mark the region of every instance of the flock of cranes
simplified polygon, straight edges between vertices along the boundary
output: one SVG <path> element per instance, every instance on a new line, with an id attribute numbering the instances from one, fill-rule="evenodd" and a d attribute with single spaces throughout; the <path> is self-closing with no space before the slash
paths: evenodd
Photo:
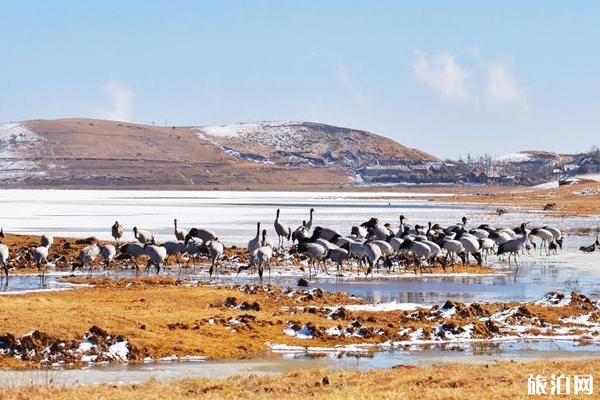
<path id="1" fill-rule="evenodd" d="M 520 253 L 537 247 L 534 238 L 538 238 L 540 253 L 549 254 L 563 248 L 563 235 L 559 229 L 549 226 L 530 228 L 528 221 L 515 228 L 496 227 L 486 224 L 469 228 L 467 218 L 463 217 L 459 223 L 450 226 L 428 223 L 426 227 L 418 224 L 411 226 L 407 224 L 408 219 L 400 214 L 398 228 L 394 229 L 391 224 L 373 217 L 359 225 L 351 227 L 349 235 L 343 235 L 337 230 L 322 226 L 313 226 L 315 210 L 310 208 L 309 219 L 293 230 L 281 220 L 281 210 L 277 209 L 273 226 L 278 238 L 277 247 L 267 235 L 267 229 L 261 229 L 261 222 L 256 222 L 256 235 L 248 240 L 248 264 L 238 265 L 238 273 L 244 270 L 256 269 L 261 281 L 266 267 L 271 272 L 270 264 L 274 256 L 286 251 L 307 257 L 309 277 L 320 268 L 327 273 L 326 263 L 334 263 L 339 271 L 345 262 L 355 260 L 357 269 L 362 268 L 366 275 L 371 274 L 383 264 L 389 271 L 398 266 L 423 270 L 438 264 L 445 270 L 459 259 L 465 264 L 471 264 L 471 257 L 480 265 L 492 252 L 511 263 L 511 257 L 518 269 L 517 258 Z M 135 242 L 121 243 L 124 232 L 123 227 L 117 220 L 111 229 L 115 244 L 92 243 L 81 250 L 79 256 L 79 264 L 73 264 L 73 269 L 89 267 L 90 276 L 94 262 L 100 255 L 105 269 L 109 268 L 112 261 L 117 258 L 132 258 L 138 273 L 139 267 L 136 260 L 143 255 L 148 256 L 146 272 L 154 265 L 157 274 L 170 257 L 174 256 L 180 266 L 180 256 L 187 255 L 188 261 L 195 261 L 200 254 L 210 257 L 209 275 L 217 274 L 218 263 L 225 253 L 225 246 L 219 240 L 216 233 L 208 229 L 192 228 L 188 231 L 181 229 L 174 219 L 174 239 L 158 243 L 151 232 L 133 227 Z M 43 277 L 53 239 L 52 235 L 42 235 L 40 245 L 30 249 L 31 257 Z M 0 241 L 0 262 L 8 278 L 9 248 Z M 283 245 L 291 241 L 293 245 L 286 250 Z M 0 239 L 5 235 L 0 229 Z"/>

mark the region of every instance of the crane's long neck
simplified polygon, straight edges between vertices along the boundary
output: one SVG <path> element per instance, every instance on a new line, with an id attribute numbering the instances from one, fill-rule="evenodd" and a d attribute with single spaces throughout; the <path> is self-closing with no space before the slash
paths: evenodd
<path id="1" fill-rule="evenodd" d="M 257 223 L 257 232 L 256 236 L 257 238 L 260 237 L 260 223 L 261 222 Z"/>

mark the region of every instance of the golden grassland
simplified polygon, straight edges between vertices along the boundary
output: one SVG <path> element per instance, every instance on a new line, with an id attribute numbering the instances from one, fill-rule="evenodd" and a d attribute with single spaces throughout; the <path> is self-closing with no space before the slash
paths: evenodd
<path id="1" fill-rule="evenodd" d="M 426 339 L 432 338 L 436 327 L 441 321 L 437 308 L 409 311 L 399 310 L 374 312 L 334 307 L 365 302 L 343 293 L 326 294 L 320 289 L 305 291 L 273 286 L 218 286 L 205 283 L 191 286 L 166 275 L 146 278 L 123 278 L 116 281 L 108 278 L 73 278 L 68 281 L 94 283 L 96 287 L 65 291 L 0 296 L 1 335 L 10 334 L 17 338 L 33 330 L 41 332 L 46 341 L 41 350 L 51 343 L 80 343 L 85 333 L 95 326 L 113 336 L 120 335 L 129 342 L 131 362 L 142 362 L 146 357 L 157 358 L 172 356 L 201 356 L 211 359 L 263 357 L 269 350 L 268 343 L 303 346 L 330 347 L 350 344 L 410 341 L 409 333 L 422 329 Z M 600 315 L 587 297 L 572 293 L 570 304 L 559 307 L 549 307 L 533 304 L 521 305 L 517 303 L 466 304 L 452 301 L 448 307 L 456 307 L 456 314 L 442 321 L 449 330 L 473 323 L 473 338 L 487 339 L 498 333 L 498 327 L 491 321 L 484 323 L 479 319 L 513 307 L 520 307 L 512 317 L 515 323 L 530 325 L 528 333 L 539 336 L 539 329 L 548 323 L 562 327 L 561 318 L 575 317 L 592 312 L 594 322 Z M 299 331 L 304 325 L 314 331 L 314 338 L 309 341 L 285 335 L 282 331 L 290 326 Z M 12 368 L 20 367 L 13 356 L 0 356 L 0 366 Z M 35 368 L 45 361 L 40 357 L 23 360 L 20 368 Z M 325 334 L 326 330 L 335 327 L 358 334 L 338 337 Z"/>
<path id="2" fill-rule="evenodd" d="M 528 377 L 539 375 L 547 377 L 548 381 L 546 389 L 549 395 L 551 388 L 551 375 L 564 375 L 572 378 L 576 375 L 592 375 L 597 385 L 600 368 L 600 359 L 584 361 L 540 361 L 523 363 L 514 361 L 481 365 L 445 365 L 416 367 L 399 365 L 389 369 L 347 372 L 324 370 L 297 371 L 278 376 L 264 377 L 253 375 L 245 377 L 235 376 L 225 380 L 195 379 L 162 382 L 152 381 L 143 384 L 121 386 L 107 385 L 80 387 L 56 387 L 44 386 L 8 389 L 0 393 L 0 397 L 6 400 L 45 399 L 49 398 L 62 400 L 87 399 L 133 400 L 138 399 L 186 399 L 190 398 L 219 399 L 299 399 L 309 398 L 330 399 L 421 399 L 425 400 L 458 399 L 484 399 L 491 400 L 545 398 L 589 399 L 596 397 L 582 393 L 575 395 L 571 382 L 570 396 L 528 396 Z M 594 388 L 595 396 L 600 389 Z"/>
<path id="3" fill-rule="evenodd" d="M 493 206 L 510 206 L 521 207 L 526 209 L 543 211 L 546 205 L 553 204 L 552 210 L 546 210 L 548 216 L 572 216 L 600 214 L 600 182 L 583 180 L 572 185 L 548 189 L 542 189 L 526 187 L 496 187 L 490 186 L 474 188 L 461 188 L 455 191 L 461 193 L 455 196 L 441 198 L 442 201 L 484 204 Z"/>

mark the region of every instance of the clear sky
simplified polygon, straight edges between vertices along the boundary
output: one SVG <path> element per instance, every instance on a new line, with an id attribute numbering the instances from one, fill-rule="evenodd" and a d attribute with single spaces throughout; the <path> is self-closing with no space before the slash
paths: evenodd
<path id="1" fill-rule="evenodd" d="M 93 117 L 172 125 L 209 125 L 266 120 L 307 120 L 362 129 L 378 133 L 446 159 L 487 153 L 493 156 L 521 150 L 536 149 L 563 152 L 585 151 L 600 143 L 600 3 L 591 1 L 311 1 L 60 1 L 0 1 L 0 123 L 40 118 Z"/>

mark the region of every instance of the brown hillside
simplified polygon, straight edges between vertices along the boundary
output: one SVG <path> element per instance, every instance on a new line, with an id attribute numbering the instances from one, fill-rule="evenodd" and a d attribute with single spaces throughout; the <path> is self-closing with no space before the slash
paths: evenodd
<path id="1" fill-rule="evenodd" d="M 126 188 L 268 189 L 291 188 L 336 188 L 353 184 L 353 178 L 358 168 L 401 160 L 413 163 L 437 159 L 421 151 L 409 149 L 387 138 L 366 132 L 306 122 L 240 124 L 221 127 L 161 127 L 103 120 L 81 119 L 61 119 L 57 120 L 34 120 L 19 124 L 0 125 L 0 157 L 6 170 L 0 175 L 0 184 L 5 187 Z"/>

